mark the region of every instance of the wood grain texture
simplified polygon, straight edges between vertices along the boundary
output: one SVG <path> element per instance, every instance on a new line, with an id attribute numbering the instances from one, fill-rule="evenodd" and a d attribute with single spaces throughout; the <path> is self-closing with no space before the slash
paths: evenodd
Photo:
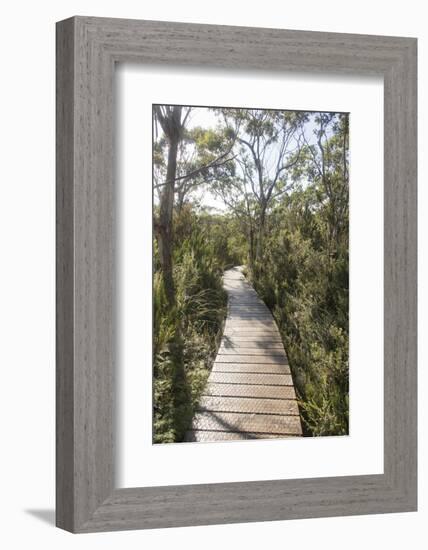
<path id="1" fill-rule="evenodd" d="M 57 101 L 56 114 L 56 293 L 56 474 L 56 521 L 58 526 L 72 531 L 74 525 L 74 437 L 73 433 L 74 411 L 74 351 L 73 346 L 74 324 L 74 280 L 73 276 L 74 254 L 73 232 L 74 216 L 73 206 L 74 200 L 73 172 L 74 150 L 74 108 L 73 101 L 74 79 L 74 23 L 59 24 L 56 40 L 56 97 Z"/>
<path id="2" fill-rule="evenodd" d="M 407 38 L 295 31 L 79 17 L 60 22 L 57 28 L 57 525 L 72 532 L 81 532 L 288 519 L 293 518 L 410 511 L 416 509 L 417 480 L 416 425 L 416 106 L 416 39 Z M 118 61 L 201 67 L 220 70 L 327 72 L 342 74 L 374 74 L 384 76 L 385 232 L 385 294 L 384 475 L 124 489 L 114 489 L 114 440 L 115 288 L 114 265 L 115 222 L 113 103 L 114 63 Z M 240 331 L 239 338 L 251 338 L 254 334 Z"/>

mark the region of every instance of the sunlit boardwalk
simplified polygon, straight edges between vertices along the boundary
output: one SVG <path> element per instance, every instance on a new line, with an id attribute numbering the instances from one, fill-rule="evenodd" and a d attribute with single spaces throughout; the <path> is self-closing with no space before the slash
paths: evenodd
<path id="1" fill-rule="evenodd" d="M 228 294 L 228 312 L 221 344 L 198 409 L 193 419 L 192 426 L 186 437 L 186 441 L 216 441 L 294 437 L 303 435 L 294 386 L 287 359 L 276 324 L 269 310 L 249 283 L 245 279 L 239 266 L 224 272 L 224 287 Z"/>

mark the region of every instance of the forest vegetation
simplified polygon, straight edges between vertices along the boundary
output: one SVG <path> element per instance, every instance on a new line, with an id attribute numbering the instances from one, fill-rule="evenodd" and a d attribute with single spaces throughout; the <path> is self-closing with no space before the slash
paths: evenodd
<path id="1" fill-rule="evenodd" d="M 309 436 L 348 434 L 349 386 L 348 361 L 349 118 L 345 113 L 312 112 L 154 105 L 153 109 L 154 265 L 153 291 L 154 299 L 154 332 L 153 351 L 154 385 L 154 443 L 182 442 L 206 382 L 220 342 L 227 306 L 227 297 L 222 285 L 222 274 L 230 267 L 244 265 L 245 274 L 273 314 L 279 329 L 289 361 L 298 398 L 304 433 Z"/>

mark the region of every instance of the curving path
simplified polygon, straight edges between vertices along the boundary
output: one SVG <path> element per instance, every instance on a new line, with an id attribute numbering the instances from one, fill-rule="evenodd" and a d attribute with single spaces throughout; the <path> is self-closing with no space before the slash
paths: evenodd
<path id="1" fill-rule="evenodd" d="M 186 441 L 217 441 L 251 439 L 282 438 L 302 435 L 301 423 L 292 378 L 287 359 L 276 324 L 269 310 L 249 283 L 245 279 L 239 266 L 224 272 L 224 287 L 228 294 L 228 312 L 223 337 L 199 407 L 193 419 L 191 430 L 187 433 Z"/>

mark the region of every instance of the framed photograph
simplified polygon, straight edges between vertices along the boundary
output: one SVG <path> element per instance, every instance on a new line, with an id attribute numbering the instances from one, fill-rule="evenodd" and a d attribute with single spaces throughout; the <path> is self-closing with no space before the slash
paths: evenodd
<path id="1" fill-rule="evenodd" d="M 155 229 L 153 298 L 154 310 L 153 342 L 154 404 L 153 443 L 229 441 L 307 436 L 349 435 L 348 328 L 349 113 L 171 105 L 153 105 L 153 225 Z M 291 370 L 282 339 L 290 353 Z M 303 344 L 311 339 L 312 349 Z M 296 399 L 296 382 L 301 400 Z"/>
<path id="2" fill-rule="evenodd" d="M 80 17 L 57 23 L 57 526 L 73 532 L 86 532 L 410 511 L 417 508 L 416 237 L 416 39 L 407 38 Z"/>

